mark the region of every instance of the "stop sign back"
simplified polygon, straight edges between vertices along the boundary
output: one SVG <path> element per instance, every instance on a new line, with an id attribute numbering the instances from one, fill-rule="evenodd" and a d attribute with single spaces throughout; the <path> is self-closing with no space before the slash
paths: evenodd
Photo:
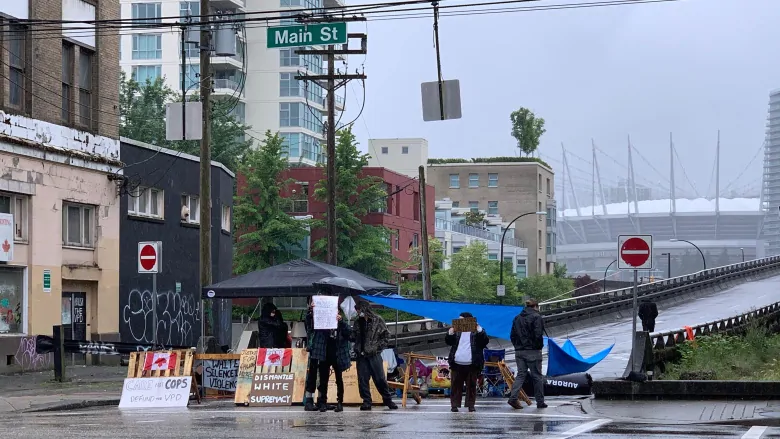
<path id="1" fill-rule="evenodd" d="M 139 242 L 138 247 L 138 273 L 158 273 L 160 265 L 162 247 L 160 242 Z"/>
<path id="2" fill-rule="evenodd" d="M 631 270 L 648 270 L 653 268 L 653 259 L 652 251 L 653 247 L 652 240 L 652 235 L 620 235 L 618 238 L 618 269 Z"/>

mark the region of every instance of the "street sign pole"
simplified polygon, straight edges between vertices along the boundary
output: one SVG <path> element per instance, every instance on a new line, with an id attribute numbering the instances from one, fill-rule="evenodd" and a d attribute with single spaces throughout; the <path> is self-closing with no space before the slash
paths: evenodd
<path id="1" fill-rule="evenodd" d="M 638 270 L 651 270 L 653 266 L 653 254 L 652 235 L 620 235 L 618 238 L 618 269 L 623 270 L 633 270 L 634 279 L 632 293 L 632 316 L 631 355 L 630 359 L 632 372 L 637 372 L 637 367 L 635 354 L 637 346 L 637 340 L 636 336 L 637 330 L 638 306 Z"/>
<path id="2" fill-rule="evenodd" d="M 632 346 L 631 350 L 632 354 L 631 358 L 632 368 L 632 372 L 636 372 L 636 364 L 633 353 L 635 352 L 636 344 L 637 321 L 638 307 L 638 270 L 634 270 L 633 295 L 633 309 L 632 316 L 633 314 L 632 325 Z"/>
<path id="3" fill-rule="evenodd" d="M 138 247 L 138 270 L 139 274 L 148 273 L 152 274 L 152 297 L 151 301 L 153 329 L 152 334 L 152 343 L 154 347 L 158 344 L 158 336 L 157 338 L 158 325 L 157 304 L 158 304 L 157 281 L 157 274 L 159 273 L 161 265 L 162 241 L 156 241 L 154 242 L 139 242 Z"/>

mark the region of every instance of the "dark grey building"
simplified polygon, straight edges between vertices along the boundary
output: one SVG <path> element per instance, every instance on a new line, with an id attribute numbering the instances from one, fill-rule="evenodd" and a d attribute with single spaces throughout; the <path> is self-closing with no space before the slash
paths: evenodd
<path id="1" fill-rule="evenodd" d="M 120 201 L 120 230 L 119 331 L 122 342 L 149 343 L 153 341 L 153 274 L 139 274 L 138 242 L 160 241 L 162 245 L 160 272 L 156 275 L 158 340 L 162 343 L 179 346 L 195 346 L 201 334 L 201 304 L 199 293 L 199 205 L 199 157 L 127 139 L 121 138 L 121 159 L 124 164 Z M 219 162 L 212 162 L 211 170 L 212 186 L 212 279 L 216 282 L 230 278 L 232 269 L 232 208 L 235 175 Z M 230 303 L 214 303 L 219 312 L 206 313 L 206 322 L 213 321 L 216 331 L 230 337 Z M 220 337 L 221 344 L 229 344 L 229 338 Z"/>

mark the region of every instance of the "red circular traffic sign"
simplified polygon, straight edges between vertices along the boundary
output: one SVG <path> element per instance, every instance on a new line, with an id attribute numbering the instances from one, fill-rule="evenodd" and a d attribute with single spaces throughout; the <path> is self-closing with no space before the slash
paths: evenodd
<path id="1" fill-rule="evenodd" d="M 633 267 L 641 266 L 647 262 L 650 256 L 650 249 L 647 242 L 640 238 L 634 237 L 626 240 L 622 245 L 620 251 L 620 257 L 625 263 Z"/>
<path id="2" fill-rule="evenodd" d="M 152 270 L 156 264 L 157 260 L 157 256 L 156 249 L 150 245 L 146 245 L 142 247 L 139 255 L 140 263 L 144 270 Z"/>

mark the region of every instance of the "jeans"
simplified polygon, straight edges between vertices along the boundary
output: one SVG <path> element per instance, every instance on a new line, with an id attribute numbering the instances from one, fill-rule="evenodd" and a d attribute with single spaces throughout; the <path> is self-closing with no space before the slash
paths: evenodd
<path id="1" fill-rule="evenodd" d="M 451 365 L 451 408 L 458 408 L 461 406 L 464 383 L 466 387 L 466 394 L 465 407 L 474 409 L 476 397 L 477 380 L 482 371 L 476 370 L 470 365 L 461 365 L 456 363 Z"/>
<path id="2" fill-rule="evenodd" d="M 641 320 L 643 331 L 650 332 L 654 332 L 655 324 L 655 320 L 653 319 L 648 319 L 644 320 Z"/>
<path id="3" fill-rule="evenodd" d="M 391 401 L 392 397 L 387 381 L 382 359 L 380 355 L 378 354 L 368 357 L 358 357 L 357 362 L 357 369 L 359 393 L 364 404 L 371 405 L 372 401 L 369 379 L 372 379 L 378 391 L 382 398 L 384 403 Z"/>
<path id="4" fill-rule="evenodd" d="M 310 357 L 309 362 L 309 367 L 307 372 L 305 390 L 307 394 L 313 395 L 315 388 L 318 390 L 318 403 L 327 404 L 327 398 L 330 370 L 332 366 L 334 370 L 337 390 L 337 402 L 343 403 L 344 393 L 344 387 L 342 375 L 331 362 L 312 359 Z M 319 375 L 319 387 L 317 387 L 317 379 Z"/>
<path id="5" fill-rule="evenodd" d="M 544 402 L 544 377 L 541 372 L 542 364 L 542 350 L 515 350 L 515 357 L 517 368 L 517 375 L 511 390 L 509 400 L 512 401 L 517 401 L 519 393 L 523 386 L 527 372 L 533 381 L 534 395 L 537 404 Z"/>

